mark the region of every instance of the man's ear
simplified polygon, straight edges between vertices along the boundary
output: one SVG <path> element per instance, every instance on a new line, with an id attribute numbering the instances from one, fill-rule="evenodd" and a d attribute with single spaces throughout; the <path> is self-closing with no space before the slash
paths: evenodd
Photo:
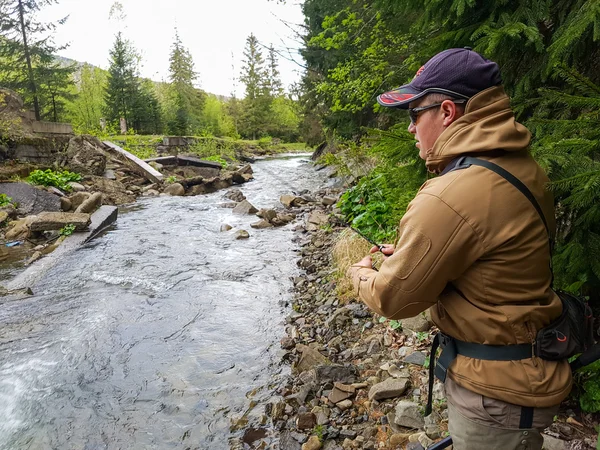
<path id="1" fill-rule="evenodd" d="M 450 100 L 443 101 L 441 106 L 441 110 L 444 116 L 443 123 L 443 127 L 447 127 L 457 120 L 461 115 L 458 109 L 456 104 Z"/>

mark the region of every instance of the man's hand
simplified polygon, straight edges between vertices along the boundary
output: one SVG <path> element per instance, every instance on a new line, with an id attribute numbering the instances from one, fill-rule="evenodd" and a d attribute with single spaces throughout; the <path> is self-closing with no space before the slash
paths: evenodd
<path id="1" fill-rule="evenodd" d="M 393 254 L 395 249 L 394 245 L 390 244 L 383 244 L 379 247 L 380 246 L 374 246 L 370 249 L 370 253 L 375 253 L 380 251 L 384 255 L 384 259 L 386 259 Z"/>

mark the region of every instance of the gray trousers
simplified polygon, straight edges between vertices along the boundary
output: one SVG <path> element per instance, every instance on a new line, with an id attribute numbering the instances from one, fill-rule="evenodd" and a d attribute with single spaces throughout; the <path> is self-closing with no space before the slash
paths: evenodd
<path id="1" fill-rule="evenodd" d="M 519 428 L 523 407 L 477 394 L 458 385 L 448 377 L 445 382 L 445 387 L 448 404 L 449 431 L 453 441 L 453 450 L 541 450 L 543 443 L 541 432 L 552 423 L 554 416 L 558 413 L 559 405 L 546 408 L 533 408 L 533 425 L 529 428 Z"/>

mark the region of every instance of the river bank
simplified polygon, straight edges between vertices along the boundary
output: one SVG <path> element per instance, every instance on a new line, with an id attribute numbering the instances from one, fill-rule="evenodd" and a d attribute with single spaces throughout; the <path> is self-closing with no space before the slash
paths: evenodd
<path id="1" fill-rule="evenodd" d="M 282 450 L 397 449 L 421 450 L 447 436 L 447 407 L 443 386 L 437 379 L 433 389 L 434 413 L 424 419 L 423 413 L 427 398 L 428 362 L 432 337 L 436 331 L 426 314 L 402 321 L 387 321 L 372 313 L 361 303 L 355 300 L 345 301 L 335 289 L 343 280 L 331 255 L 345 230 L 334 206 L 322 201 L 305 206 L 302 211 L 306 217 L 305 224 L 296 236 L 301 251 L 297 263 L 303 272 L 294 279 L 292 310 L 286 319 L 286 336 L 281 341 L 283 360 L 291 365 L 291 375 L 277 390 L 265 410 L 275 435 L 279 435 L 279 446 Z M 546 450 L 591 449 L 596 448 L 598 417 L 591 414 L 583 414 L 575 402 L 566 401 L 552 426 L 544 432 L 544 445 Z M 244 441 L 253 448 L 266 448 L 263 441 L 247 430 Z M 315 197 L 322 197 L 325 192 L 317 192 Z"/>

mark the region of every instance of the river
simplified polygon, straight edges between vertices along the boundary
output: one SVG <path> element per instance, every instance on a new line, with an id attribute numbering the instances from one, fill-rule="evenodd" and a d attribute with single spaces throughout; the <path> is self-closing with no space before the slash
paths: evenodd
<path id="1" fill-rule="evenodd" d="M 286 372 L 280 364 L 279 341 L 284 334 L 285 302 L 290 300 L 291 277 L 297 273 L 292 224 L 279 229 L 253 230 L 248 224 L 258 220 L 255 216 L 237 216 L 222 206 L 224 191 L 204 196 L 147 198 L 122 209 L 116 226 L 58 263 L 34 289 L 34 296 L 25 299 L 4 301 L 0 306 L 0 449 L 228 449 L 237 432 L 230 427 L 246 413 L 251 420 L 261 415 L 251 405 L 269 399 L 271 386 Z M 305 156 L 263 160 L 254 164 L 255 180 L 240 187 L 242 191 L 255 207 L 275 207 L 281 194 L 316 188 L 323 184 L 325 176 L 313 169 Z M 233 240 L 233 232 L 219 232 L 222 223 L 249 230 L 249 240 Z"/>

